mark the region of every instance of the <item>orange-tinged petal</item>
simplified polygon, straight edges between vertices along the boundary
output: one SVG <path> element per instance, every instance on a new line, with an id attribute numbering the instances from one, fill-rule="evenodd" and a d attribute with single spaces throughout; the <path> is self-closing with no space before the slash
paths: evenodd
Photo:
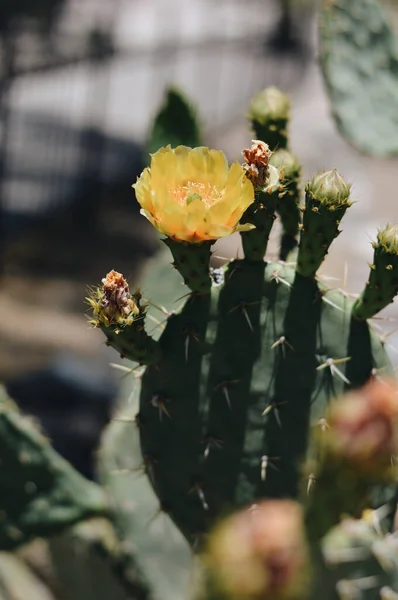
<path id="1" fill-rule="evenodd" d="M 206 222 L 206 216 L 208 212 L 207 208 L 203 201 L 197 198 L 192 201 L 186 208 L 186 212 L 187 216 L 186 225 L 188 235 L 192 235 L 195 231 L 203 229 L 203 226 Z"/>
<path id="2" fill-rule="evenodd" d="M 162 212 L 159 220 L 161 221 L 162 232 L 166 235 L 174 238 L 179 230 L 185 231 L 186 227 L 186 221 L 187 217 L 183 210 L 182 211 L 180 206 L 170 205 L 165 208 Z"/>

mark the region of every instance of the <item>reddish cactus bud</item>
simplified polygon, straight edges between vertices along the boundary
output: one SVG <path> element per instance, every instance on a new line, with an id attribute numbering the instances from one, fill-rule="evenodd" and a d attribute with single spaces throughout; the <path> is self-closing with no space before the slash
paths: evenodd
<path id="1" fill-rule="evenodd" d="M 392 457 L 398 453 L 398 390 L 396 386 L 386 381 L 373 380 L 360 390 L 350 393 L 332 407 L 328 420 L 329 426 L 326 435 L 327 453 L 332 457 L 343 461 L 356 469 L 359 474 L 375 477 L 379 479 L 389 478 L 392 474 Z"/>
<path id="2" fill-rule="evenodd" d="M 252 183 L 255 190 L 270 191 L 278 184 L 278 173 L 276 169 L 269 164 L 272 153 L 268 145 L 264 142 L 260 140 L 252 140 L 252 145 L 250 149 L 244 149 L 242 152 L 245 163 L 243 167 L 246 173 L 246 176 Z"/>
<path id="3" fill-rule="evenodd" d="M 266 501 L 238 513 L 223 522 L 214 532 L 211 537 L 206 558 L 212 583 L 221 595 L 230 598 L 261 600 L 278 598 L 289 599 L 305 595 L 309 574 L 307 550 L 303 529 L 301 507 L 293 501 L 282 500 L 280 501 Z"/>
<path id="4" fill-rule="evenodd" d="M 136 302 L 131 296 L 128 284 L 122 274 L 112 270 L 102 280 L 102 287 L 95 289 L 87 300 L 92 308 L 95 319 L 91 323 L 98 327 L 101 323 L 108 327 L 113 324 L 124 325 L 129 325 L 140 314 L 140 310 Z M 140 295 L 136 297 L 138 303 Z"/>

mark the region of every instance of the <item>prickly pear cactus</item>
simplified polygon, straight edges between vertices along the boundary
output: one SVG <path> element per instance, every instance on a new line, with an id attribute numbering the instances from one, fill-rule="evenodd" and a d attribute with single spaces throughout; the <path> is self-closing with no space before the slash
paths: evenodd
<path id="1" fill-rule="evenodd" d="M 344 391 L 360 387 L 380 371 L 388 375 L 390 364 L 384 345 L 366 321 L 389 303 L 397 293 L 396 228 L 387 228 L 379 233 L 369 282 L 358 300 L 341 291 L 329 289 L 316 274 L 332 242 L 340 232 L 340 223 L 350 204 L 350 186 L 336 170 L 315 175 L 305 188 L 305 204 L 300 206 L 299 164 L 287 154 L 273 163 L 266 140 L 255 140 L 251 148 L 244 151 L 244 164 L 228 166 L 222 153 L 204 148 L 167 147 L 152 155 L 151 167 L 145 170 L 134 188 L 143 213 L 161 233 L 188 288 L 181 310 L 159 308 L 166 316 L 160 337 L 156 340 L 145 333 L 151 300 L 144 304 L 140 291 L 131 294 L 124 277 L 112 271 L 89 300 L 94 312 L 93 324 L 103 329 L 109 345 L 137 364 L 136 392 L 139 396 L 139 410 L 133 419 L 127 408 L 117 417 L 139 431 L 142 455 L 141 463 L 133 468 L 145 471 L 159 499 L 159 511 L 170 515 L 190 543 L 195 545 L 224 513 L 262 498 L 298 498 L 302 489 L 310 489 L 317 476 L 320 460 L 312 441 L 314 432 L 327 429 L 327 412 L 330 401 Z M 300 233 L 296 261 L 271 263 L 264 260 L 269 233 L 278 211 L 292 240 Z M 240 230 L 246 258 L 229 262 L 222 270 L 212 271 L 209 266 L 212 241 Z M 266 92 L 256 98 L 255 108 L 250 113 L 255 132 L 270 131 L 286 143 L 286 122 L 269 115 Z M 333 483 L 347 501 L 339 504 L 339 515 L 333 513 L 326 527 L 338 523 L 341 511 L 354 514 L 371 502 L 372 485 L 361 486 L 354 499 L 346 495 L 338 479 Z M 146 289 L 144 293 L 156 303 L 156 289 Z M 123 470 L 124 450 L 119 448 L 119 465 Z M 285 107 L 288 100 L 271 92 Z M 310 467 L 302 469 L 304 459 Z"/>

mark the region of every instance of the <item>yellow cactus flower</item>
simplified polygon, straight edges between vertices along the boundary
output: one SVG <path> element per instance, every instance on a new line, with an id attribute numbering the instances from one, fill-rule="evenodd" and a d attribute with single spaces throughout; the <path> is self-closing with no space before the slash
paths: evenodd
<path id="1" fill-rule="evenodd" d="M 154 226 L 160 232 L 177 241 L 193 243 L 199 243 L 227 236 L 237 231 L 243 231 L 253 228 L 250 224 L 239 225 L 239 221 L 247 208 L 254 200 L 254 191 L 252 183 L 247 179 L 243 167 L 235 162 L 229 169 L 227 160 L 223 152 L 202 147 L 192 148 L 181 146 L 174 148 L 167 146 L 152 154 L 150 167 L 144 170 L 134 186 L 137 199 L 142 208 L 141 212 Z"/>

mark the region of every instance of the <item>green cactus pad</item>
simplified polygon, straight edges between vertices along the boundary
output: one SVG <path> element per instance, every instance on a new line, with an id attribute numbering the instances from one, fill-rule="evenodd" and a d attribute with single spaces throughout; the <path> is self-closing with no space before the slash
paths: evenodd
<path id="1" fill-rule="evenodd" d="M 0 548 L 5 551 L 22 544 L 35 537 L 52 535 L 88 517 L 107 514 L 108 508 L 103 492 L 97 485 L 86 480 L 52 449 L 49 442 L 38 430 L 29 419 L 21 415 L 14 404 L 7 396 L 4 389 L 0 387 L 0 486 L 1 490 L 0 505 Z"/>
<path id="2" fill-rule="evenodd" d="M 141 434 L 142 469 L 147 473 L 158 496 L 161 510 L 169 514 L 190 542 L 197 540 L 222 513 L 262 497 L 297 497 L 301 483 L 300 463 L 306 451 L 310 429 L 323 418 L 328 400 L 341 393 L 346 386 L 359 386 L 366 381 L 375 367 L 390 367 L 383 345 L 366 324 L 349 318 L 353 302 L 339 291 L 327 291 L 314 280 L 304 278 L 285 265 L 234 261 L 229 265 L 224 286 L 212 288 L 212 295 L 189 297 L 181 311 L 171 316 L 159 340 L 163 357 L 158 364 L 147 368 L 142 378 L 136 381 L 140 398 L 139 416 L 133 426 Z M 117 463 L 121 469 L 132 459 L 121 451 Z M 348 359 L 331 368 L 330 360 Z"/>
<path id="3" fill-rule="evenodd" d="M 375 0 L 325 0 L 321 17 L 320 34 L 321 43 L 320 54 L 322 70 L 332 104 L 332 112 L 341 133 L 352 144 L 364 153 L 379 156 L 389 156 L 398 152 L 398 119 L 397 115 L 398 95 L 398 46 L 394 35 L 388 24 L 388 18 L 379 2 Z"/>
<path id="4" fill-rule="evenodd" d="M 202 146 L 202 138 L 195 111 L 187 99 L 177 90 L 173 89 L 169 89 L 166 94 L 163 105 L 156 116 L 153 123 L 149 138 L 148 149 L 150 153 L 154 153 L 160 148 L 169 144 L 173 147 L 180 145 L 185 145 L 191 147 Z"/>

